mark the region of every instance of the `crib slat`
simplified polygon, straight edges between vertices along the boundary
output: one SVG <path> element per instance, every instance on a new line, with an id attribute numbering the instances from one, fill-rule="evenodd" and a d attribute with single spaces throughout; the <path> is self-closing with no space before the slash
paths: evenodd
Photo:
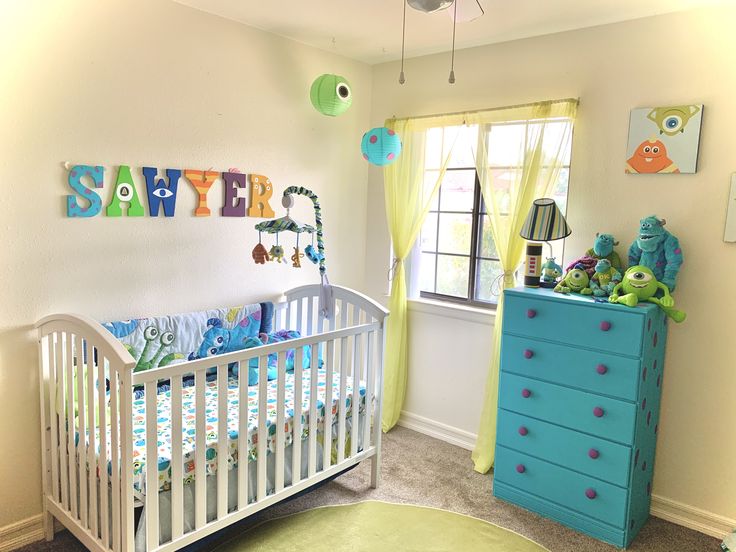
<path id="1" fill-rule="evenodd" d="M 294 364 L 294 400 L 292 434 L 292 485 L 297 484 L 301 479 L 301 474 L 302 412 L 303 400 L 302 396 L 303 356 L 303 347 L 299 347 L 295 349 Z M 302 302 L 299 302 L 300 307 Z"/>
<path id="2" fill-rule="evenodd" d="M 249 462 L 248 439 L 248 385 L 249 361 L 238 363 L 238 445 L 238 510 L 246 507 L 248 503 L 248 466 Z"/>
<path id="3" fill-rule="evenodd" d="M 340 300 L 340 329 L 343 329 L 347 327 L 348 313 L 348 308 L 349 304 L 344 300 Z"/>
<path id="4" fill-rule="evenodd" d="M 228 386 L 227 373 L 228 369 L 227 365 L 218 365 L 217 370 L 218 425 L 217 440 L 218 446 L 217 457 L 218 461 L 217 466 L 217 515 L 218 519 L 222 518 L 227 514 L 228 496 L 228 465 L 229 439 L 227 423 L 228 405 Z"/>
<path id="5" fill-rule="evenodd" d="M 172 540 L 182 536 L 183 532 L 183 461 L 182 442 L 183 438 L 182 431 L 182 376 L 178 375 L 171 378 L 171 418 L 172 422 L 171 457 L 171 490 Z"/>
<path id="6" fill-rule="evenodd" d="M 267 444 L 268 438 L 267 415 L 267 372 L 268 356 L 259 356 L 258 379 L 258 422 L 257 445 L 257 499 L 262 500 L 266 497 L 267 491 Z"/>
<path id="7" fill-rule="evenodd" d="M 285 421 L 285 376 L 286 366 L 285 364 L 286 352 L 282 351 L 277 354 L 277 403 L 276 428 L 275 471 L 275 493 L 284 489 L 284 473 L 285 433 L 284 429 Z"/>
<path id="8" fill-rule="evenodd" d="M 297 300 L 297 312 L 296 329 L 301 335 L 303 324 L 303 306 L 305 298 Z"/>
<path id="9" fill-rule="evenodd" d="M 314 311 L 314 297 L 307 297 L 307 335 L 313 335 Z"/>
<path id="10" fill-rule="evenodd" d="M 100 533 L 103 544 L 107 546 L 109 541 L 108 496 L 108 453 L 107 430 L 108 425 L 107 416 L 106 386 L 105 363 L 105 359 L 102 355 L 102 351 L 97 350 L 98 358 L 98 375 L 97 388 L 98 394 L 99 424 L 100 431 L 99 436 L 100 445 L 99 464 L 99 487 Z"/>
<path id="11" fill-rule="evenodd" d="M 353 338 L 353 356 L 352 364 L 353 369 L 352 376 L 351 419 L 351 442 L 350 453 L 351 457 L 357 455 L 360 432 L 359 424 L 360 390 L 361 366 L 359 353 L 362 342 L 362 334 L 356 334 Z M 353 315 L 355 320 L 357 310 L 356 308 Z"/>
<path id="12" fill-rule="evenodd" d="M 121 536 L 122 540 L 121 549 L 125 552 L 129 552 L 134 549 L 134 519 L 133 474 L 134 466 L 132 453 L 133 439 L 132 427 L 133 423 L 132 407 L 133 393 L 131 378 L 133 372 L 125 368 L 120 375 L 121 384 L 120 389 L 121 398 L 119 406 L 120 411 L 121 443 L 122 459 L 121 463 L 122 507 L 121 517 L 122 521 L 122 527 Z"/>
<path id="13" fill-rule="evenodd" d="M 326 345 L 326 368 L 325 395 L 324 406 L 325 408 L 323 442 L 323 470 L 327 469 L 331 466 L 332 438 L 332 425 L 333 417 L 332 413 L 333 393 L 332 385 L 333 383 L 334 358 L 335 340 L 329 340 Z M 334 324 L 334 316 L 330 322 L 330 324 Z"/>
<path id="14" fill-rule="evenodd" d="M 373 351 L 375 338 L 373 331 L 369 331 L 367 335 L 367 341 L 364 355 L 366 366 L 366 374 L 365 383 L 366 387 L 364 416 L 365 420 L 364 426 L 363 447 L 364 450 L 371 445 L 370 437 L 370 433 L 372 417 L 372 402 L 374 393 Z M 380 424 L 382 420 L 373 420 L 373 423 Z"/>
<path id="15" fill-rule="evenodd" d="M 195 435 L 195 528 L 200 529 L 206 522 L 206 468 L 205 464 L 206 460 L 206 369 L 201 369 L 195 372 L 195 408 L 196 412 L 195 419 L 196 428 Z"/>
<path id="16" fill-rule="evenodd" d="M 116 552 L 120 552 L 120 538 L 121 534 L 120 521 L 120 482 L 119 459 L 120 453 L 118 403 L 119 383 L 119 373 L 115 370 L 110 370 L 110 388 L 111 442 L 111 467 L 112 473 L 111 477 L 112 491 L 112 549 Z"/>
<path id="17" fill-rule="evenodd" d="M 316 472 L 317 460 L 316 439 L 318 430 L 317 415 L 317 409 L 318 371 L 318 367 L 319 363 L 318 356 L 320 348 L 319 344 L 316 343 L 311 346 L 310 369 L 309 411 L 309 443 L 308 450 L 309 454 L 308 465 L 308 476 L 313 477 Z"/>
<path id="18" fill-rule="evenodd" d="M 98 533 L 97 478 L 97 438 L 99 434 L 99 427 L 97 424 L 95 383 L 96 379 L 94 354 L 95 350 L 91 342 L 87 340 L 86 354 L 87 362 L 87 404 L 88 424 L 89 442 L 87 451 L 89 505 L 88 509 L 90 530 L 96 539 Z"/>
<path id="19" fill-rule="evenodd" d="M 59 475 L 59 454 L 58 429 L 58 409 L 56 399 L 58 395 L 58 378 L 57 374 L 59 369 L 58 360 L 56 353 L 58 332 L 54 332 L 48 336 L 49 360 L 49 378 L 50 388 L 49 392 L 50 412 L 51 462 L 51 472 L 52 494 L 55 501 L 60 501 Z"/>
<path id="20" fill-rule="evenodd" d="M 69 508 L 68 477 L 68 464 L 67 460 L 69 452 L 67 438 L 67 420 L 65 415 L 68 408 L 65 399 L 65 385 L 67 364 L 64 352 L 64 347 L 67 340 L 67 336 L 66 332 L 60 332 L 56 350 L 57 360 L 57 370 L 59 425 L 60 478 L 61 492 L 61 504 L 65 510 Z"/>
<path id="21" fill-rule="evenodd" d="M 79 491 L 79 517 L 82 527 L 85 528 L 89 526 L 87 503 L 87 497 L 86 440 L 86 397 L 84 391 L 85 375 L 88 368 L 84 356 L 84 350 L 82 337 L 77 334 L 75 345 L 77 364 L 77 404 L 78 436 L 77 456 Z"/>
<path id="22" fill-rule="evenodd" d="M 70 499 L 70 508 L 72 515 L 75 519 L 78 515 L 76 473 L 77 473 L 76 462 L 76 445 L 75 440 L 76 432 L 75 415 L 74 392 L 74 360 L 72 348 L 73 344 L 73 335 L 67 332 L 65 347 L 65 367 L 66 371 L 65 378 L 66 385 L 67 435 L 67 455 L 69 479 Z"/>
<path id="23" fill-rule="evenodd" d="M 340 380 L 338 410 L 338 431 L 337 454 L 337 463 L 343 462 L 345 456 L 346 426 L 346 404 L 347 396 L 346 387 L 348 354 L 348 337 L 343 337 L 340 341 Z"/>
<path id="24" fill-rule="evenodd" d="M 158 416 L 157 409 L 157 381 L 144 383 L 146 425 L 145 429 L 146 433 L 145 492 L 146 499 L 145 503 L 146 523 L 146 546 L 149 551 L 159 546 L 158 487 L 158 444 L 157 421 Z"/>

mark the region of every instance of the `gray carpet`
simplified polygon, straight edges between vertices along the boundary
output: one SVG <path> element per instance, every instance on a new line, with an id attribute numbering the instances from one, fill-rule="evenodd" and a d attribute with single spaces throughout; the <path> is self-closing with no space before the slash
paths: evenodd
<path id="1" fill-rule="evenodd" d="M 563 526 L 496 499 L 492 495 L 492 477 L 473 472 L 468 451 L 403 428 L 398 427 L 383 437 L 382 485 L 376 490 L 370 489 L 370 464 L 366 463 L 326 485 L 291 501 L 274 507 L 218 534 L 216 538 L 199 547 L 208 550 L 234 533 L 246 530 L 252 523 L 318 506 L 353 502 L 369 499 L 431 506 L 474 516 L 520 533 L 545 546 L 553 552 L 614 552 L 616 548 L 580 534 Z M 656 518 L 651 518 L 628 549 L 633 552 L 715 552 L 720 550 L 718 540 Z M 57 535 L 52 543 L 42 542 L 20 549 L 24 552 L 48 552 L 85 550 L 67 531 Z"/>

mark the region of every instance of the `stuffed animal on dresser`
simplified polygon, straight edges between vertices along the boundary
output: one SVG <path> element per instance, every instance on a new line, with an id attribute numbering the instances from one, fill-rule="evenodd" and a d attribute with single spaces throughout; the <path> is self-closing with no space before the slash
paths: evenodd
<path id="1" fill-rule="evenodd" d="M 622 277 L 620 272 L 616 268 L 612 267 L 609 260 L 604 258 L 599 260 L 596 264 L 594 276 L 591 279 L 590 286 L 593 292 L 596 297 L 602 297 L 609 296 L 612 292 L 616 284 L 620 282 Z"/>
<path id="2" fill-rule="evenodd" d="M 665 219 L 659 219 L 654 215 L 641 219 L 638 236 L 631 246 L 628 253 L 630 266 L 641 265 L 650 269 L 658 281 L 666 285 L 671 293 L 675 290 L 677 276 L 684 258 L 678 239 L 664 228 L 666 223 Z"/>

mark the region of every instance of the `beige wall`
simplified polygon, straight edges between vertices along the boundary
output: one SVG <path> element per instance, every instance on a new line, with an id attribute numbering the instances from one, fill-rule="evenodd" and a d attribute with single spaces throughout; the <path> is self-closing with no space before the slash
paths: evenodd
<path id="1" fill-rule="evenodd" d="M 374 66 L 372 121 L 375 126 L 388 117 L 452 112 L 579 96 L 581 101 L 574 136 L 568 219 L 574 233 L 567 241 L 567 258 L 588 248 L 596 231 L 610 231 L 620 238 L 623 252 L 634 238 L 639 218 L 654 213 L 668 220 L 667 228 L 680 237 L 686 260 L 680 276 L 676 298 L 690 316 L 682 326 L 671 325 L 654 487 L 655 494 L 736 520 L 736 477 L 732 476 L 735 453 L 733 404 L 736 385 L 734 330 L 731 320 L 736 301 L 726 290 L 736 271 L 736 248 L 722 241 L 730 175 L 736 168 L 734 158 L 736 37 L 731 26 L 736 19 L 735 8 L 721 8 L 659 17 L 460 51 L 456 56 L 456 85 L 447 84 L 449 53 L 406 61 L 406 85 L 397 85 L 398 63 Z M 488 364 L 457 346 L 455 361 L 432 364 L 432 355 L 416 351 L 430 349 L 443 336 L 452 341 L 453 332 L 478 332 L 476 323 L 449 322 L 435 315 L 414 311 L 409 391 L 406 410 L 475 433 L 477 422 L 471 427 L 451 409 L 478 410 L 472 402 L 480 394 L 472 387 L 448 386 L 440 404 L 430 390 L 467 377 L 473 383 Z M 636 176 L 623 174 L 630 108 L 684 103 L 705 103 L 705 111 L 698 174 L 672 176 Z M 370 170 L 368 216 L 372 227 L 368 243 L 367 282 L 375 296 L 385 293 L 385 260 L 389 242 L 384 223 L 381 172 Z"/>
<path id="2" fill-rule="evenodd" d="M 281 217 L 280 194 L 289 185 L 304 185 L 316 191 L 322 199 L 331 280 L 360 289 L 363 284 L 367 168 L 359 152 L 359 139 L 369 123 L 371 78 L 370 67 L 166 1 L 0 2 L 0 174 L 4 175 L 0 203 L 0 462 L 0 527 L 40 512 L 40 458 L 36 350 L 31 324 L 41 316 L 58 311 L 77 311 L 102 320 L 236 304 L 277 294 L 294 285 L 318 281 L 318 273 L 309 262 L 300 270 L 282 265 L 257 267 L 249 256 L 258 238 L 253 226 L 260 219 L 193 218 L 195 196 L 187 182 L 181 180 L 175 219 L 65 218 L 65 196 L 68 192 L 63 162 L 100 164 L 106 167 L 103 201 L 107 203 L 118 163 L 131 164 L 139 193 L 145 195 L 140 169 L 143 165 L 223 170 L 233 167 L 270 176 L 276 187 L 273 207 Z M 354 93 L 353 107 L 339 119 L 320 116 L 309 104 L 309 87 L 314 77 L 325 72 L 341 73 L 352 82 Z M 211 207 L 219 209 L 223 203 L 220 183 L 209 192 Z M 298 209 L 300 219 L 309 220 L 311 207 Z"/>

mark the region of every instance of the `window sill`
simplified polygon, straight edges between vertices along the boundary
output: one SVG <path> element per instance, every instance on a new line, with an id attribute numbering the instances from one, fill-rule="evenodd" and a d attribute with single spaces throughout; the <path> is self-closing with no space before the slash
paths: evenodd
<path id="1" fill-rule="evenodd" d="M 407 301 L 409 311 L 438 316 L 445 318 L 452 318 L 469 322 L 487 325 L 492 325 L 495 319 L 496 314 L 495 310 L 486 309 L 456 304 L 440 301 L 422 298 L 414 298 Z"/>

